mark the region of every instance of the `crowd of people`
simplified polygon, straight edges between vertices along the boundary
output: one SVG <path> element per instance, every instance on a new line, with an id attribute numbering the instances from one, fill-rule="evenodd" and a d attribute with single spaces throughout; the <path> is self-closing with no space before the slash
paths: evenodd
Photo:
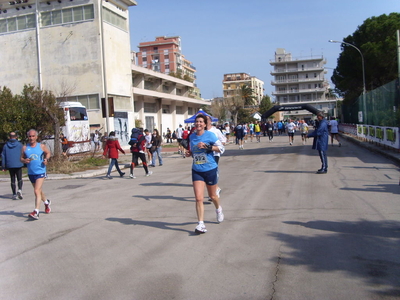
<path id="1" fill-rule="evenodd" d="M 232 126 L 227 123 L 217 127 L 212 124 L 211 117 L 205 114 L 198 114 L 195 119 L 194 126 L 190 127 L 181 125 L 174 131 L 167 130 L 165 137 L 167 143 L 172 141 L 174 136 L 178 143 L 178 152 L 183 158 L 192 157 L 192 180 L 196 203 L 195 207 L 198 221 L 195 232 L 199 234 L 207 232 L 204 222 L 204 190 L 207 190 L 209 200 L 215 205 L 217 223 L 224 221 L 224 216 L 220 202 L 221 189 L 218 185 L 219 174 L 218 167 L 220 157 L 233 134 L 236 144 L 240 149 L 244 150 L 244 143 L 249 141 L 261 142 L 261 136 L 268 136 L 268 141 L 272 142 L 275 135 L 287 133 L 289 140 L 289 145 L 293 145 L 296 130 L 300 132 L 303 145 L 309 137 L 314 137 L 312 148 L 318 150 L 321 162 L 321 167 L 316 174 L 326 174 L 328 170 L 327 150 L 330 136 L 332 146 L 335 139 L 341 147 L 338 135 L 338 122 L 333 118 L 328 122 L 320 112 L 312 125 L 302 120 L 291 120 L 242 123 Z M 34 190 L 35 200 L 35 210 L 29 214 L 29 218 L 37 220 L 39 216 L 40 205 L 43 201 L 45 208 L 45 213 L 51 213 L 51 201 L 46 198 L 42 188 L 46 174 L 46 167 L 51 155 L 47 146 L 38 142 L 38 132 L 32 128 L 27 134 L 28 143 L 24 146 L 20 143 L 15 132 L 9 133 L 9 139 L 2 151 L 2 171 L 9 170 L 11 180 L 12 200 L 23 199 L 22 192 L 22 167 L 26 164 L 29 178 Z M 155 167 L 158 158 L 159 167 L 163 165 L 162 151 L 163 139 L 158 130 L 154 129 L 152 133 L 148 130 L 133 128 L 129 143 L 132 157 L 129 178 L 136 178 L 134 171 L 140 159 L 146 176 L 150 176 L 149 167 Z M 115 135 L 114 131 L 103 139 L 103 157 L 110 159 L 106 178 L 112 179 L 111 172 L 114 166 L 122 178 L 125 174 L 121 170 L 118 163 L 119 153 L 126 154 Z M 60 140 L 65 155 L 69 141 L 61 133 Z M 95 139 L 98 143 L 95 150 L 100 146 L 101 139 L 99 133 L 95 131 L 94 136 L 98 135 Z M 314 126 L 315 130 L 309 133 L 309 127 Z"/>

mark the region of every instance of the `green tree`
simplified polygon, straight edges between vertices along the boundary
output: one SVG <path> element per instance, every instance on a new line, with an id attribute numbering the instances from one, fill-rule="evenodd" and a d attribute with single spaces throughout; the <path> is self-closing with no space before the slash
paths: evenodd
<path id="1" fill-rule="evenodd" d="M 251 106 L 255 104 L 255 100 L 254 93 L 253 89 L 248 86 L 249 85 L 243 84 L 243 86 L 242 84 L 238 93 L 242 98 L 243 100 L 243 107 L 247 106 Z"/>
<path id="2" fill-rule="evenodd" d="M 49 91 L 43 91 L 32 86 L 25 85 L 21 95 L 12 95 L 11 91 L 5 87 L 0 91 L 0 120 L 1 124 L 0 135 L 4 140 L 10 131 L 17 131 L 23 139 L 27 131 L 32 128 L 37 130 L 39 134 L 39 138 L 42 139 L 47 136 L 55 135 L 55 142 L 54 155 L 58 157 L 61 153 L 61 148 L 60 143 L 57 143 L 60 131 L 60 126 L 64 125 L 64 114 L 57 103 L 54 95 Z"/>
<path id="3" fill-rule="evenodd" d="M 383 85 L 397 78 L 397 53 L 396 30 L 400 29 L 400 13 L 392 13 L 388 15 L 384 14 L 380 16 L 366 19 L 360 27 L 351 35 L 343 39 L 344 42 L 354 45 L 360 50 L 364 57 L 366 90 L 371 90 Z M 342 51 L 337 61 L 337 65 L 331 78 L 336 87 L 336 91 L 339 95 L 344 97 L 345 102 L 353 99 L 362 94 L 363 87 L 362 59 L 359 52 L 351 46 L 341 43 Z"/>
<path id="4" fill-rule="evenodd" d="M 269 109 L 273 107 L 273 105 L 269 96 L 268 95 L 264 95 L 260 103 L 259 108 L 259 112 L 262 114 L 269 110 Z"/>

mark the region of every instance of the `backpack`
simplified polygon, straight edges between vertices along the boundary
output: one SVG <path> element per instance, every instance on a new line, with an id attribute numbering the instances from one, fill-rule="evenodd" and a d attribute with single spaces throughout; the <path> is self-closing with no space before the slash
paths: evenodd
<path id="1" fill-rule="evenodd" d="M 139 142 L 143 141 L 144 137 L 141 131 L 137 128 L 133 128 L 132 131 L 131 137 L 129 142 L 128 143 L 130 146 L 131 144 L 131 149 L 136 147 L 140 149 L 138 150 L 142 150 L 141 147 L 141 143 Z"/>

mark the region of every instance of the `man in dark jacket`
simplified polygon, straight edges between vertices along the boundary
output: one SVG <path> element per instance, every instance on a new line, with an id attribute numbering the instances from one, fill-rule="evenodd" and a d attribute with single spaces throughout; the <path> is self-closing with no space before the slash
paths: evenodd
<path id="1" fill-rule="evenodd" d="M 22 145 L 17 139 L 17 136 L 15 132 L 11 132 L 8 138 L 10 138 L 4 146 L 1 156 L 2 156 L 2 170 L 4 171 L 9 170 L 11 181 L 11 187 L 13 195 L 12 200 L 23 199 L 22 194 L 22 188 L 23 184 L 22 177 L 22 170 L 23 164 L 20 160 Z M 17 179 L 18 191 L 16 188 L 16 177 Z"/>
<path id="2" fill-rule="evenodd" d="M 318 127 L 312 132 L 308 134 L 308 137 L 314 137 L 314 140 L 312 148 L 318 150 L 322 165 L 321 169 L 317 170 L 317 174 L 326 174 L 327 172 L 328 167 L 327 154 L 326 154 L 328 147 L 328 141 L 329 137 L 328 124 L 326 120 L 321 112 L 320 111 L 317 115 L 318 123 Z"/>

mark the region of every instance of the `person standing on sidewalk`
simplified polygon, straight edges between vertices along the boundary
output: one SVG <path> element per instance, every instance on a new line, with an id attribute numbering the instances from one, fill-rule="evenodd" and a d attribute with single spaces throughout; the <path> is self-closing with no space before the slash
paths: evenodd
<path id="1" fill-rule="evenodd" d="M 35 208 L 33 212 L 29 214 L 29 218 L 37 220 L 39 219 L 39 211 L 41 202 L 44 202 L 45 208 L 45 213 L 50 214 L 51 210 L 50 206 L 51 202 L 48 198 L 47 200 L 42 188 L 44 180 L 47 176 L 46 171 L 46 167 L 50 158 L 51 154 L 49 150 L 46 145 L 37 142 L 38 136 L 38 131 L 32 129 L 27 132 L 28 140 L 27 145 L 23 146 L 21 152 L 21 162 L 27 165 L 28 173 L 29 180 L 31 181 L 34 191 L 35 197 Z"/>
<path id="2" fill-rule="evenodd" d="M 312 148 L 318 150 L 320 158 L 322 164 L 321 169 L 317 170 L 317 174 L 326 174 L 328 168 L 327 153 L 326 153 L 328 148 L 329 138 L 328 124 L 324 117 L 324 116 L 320 111 L 317 115 L 318 123 L 318 127 L 312 132 L 308 134 L 308 137 L 314 137 L 314 140 Z"/>
<path id="3" fill-rule="evenodd" d="M 157 129 L 154 129 L 153 132 L 153 143 L 152 147 L 154 150 L 152 153 L 152 162 L 151 166 L 154 167 L 155 167 L 156 159 L 156 155 L 158 158 L 159 162 L 159 166 L 162 166 L 163 164 L 162 155 L 161 157 L 162 145 L 162 138 L 159 133 Z"/>
<path id="4" fill-rule="evenodd" d="M 119 143 L 117 138 L 115 137 L 115 133 L 113 130 L 109 135 L 103 154 L 103 158 L 107 157 L 111 159 L 106 177 L 109 179 L 112 179 L 111 174 L 112 169 L 114 164 L 121 178 L 122 177 L 126 174 L 120 170 L 118 162 L 118 151 L 123 152 L 121 153 L 125 154 L 125 152 L 121 147 Z"/>
<path id="5" fill-rule="evenodd" d="M 223 146 L 214 133 L 207 131 L 207 117 L 201 113 L 196 116 L 195 122 L 196 132 L 190 135 L 190 149 L 186 153 L 187 157 L 192 156 L 193 158 L 192 171 L 192 179 L 196 203 L 196 211 L 198 220 L 198 224 L 195 229 L 195 232 L 199 234 L 208 232 L 204 223 L 204 205 L 203 201 L 204 197 L 204 189 L 206 186 L 209 195 L 212 199 L 216 210 L 217 222 L 221 223 L 224 219 L 222 208 L 219 204 L 219 198 L 216 193 L 218 178 L 218 166 L 213 155 L 213 151 L 220 152 Z"/>
<path id="6" fill-rule="evenodd" d="M 14 131 L 9 134 L 9 139 L 5 145 L 4 144 L 3 150 L 1 155 L 2 159 L 2 170 L 5 171 L 8 169 L 9 171 L 11 182 L 12 196 L 12 200 L 23 199 L 22 192 L 23 181 L 22 178 L 22 170 L 23 164 L 20 159 L 22 147 L 22 145 L 17 139 L 17 135 Z M 18 184 L 18 190 L 16 189 Z M 17 186 L 16 183 L 16 178 L 17 180 Z"/>

